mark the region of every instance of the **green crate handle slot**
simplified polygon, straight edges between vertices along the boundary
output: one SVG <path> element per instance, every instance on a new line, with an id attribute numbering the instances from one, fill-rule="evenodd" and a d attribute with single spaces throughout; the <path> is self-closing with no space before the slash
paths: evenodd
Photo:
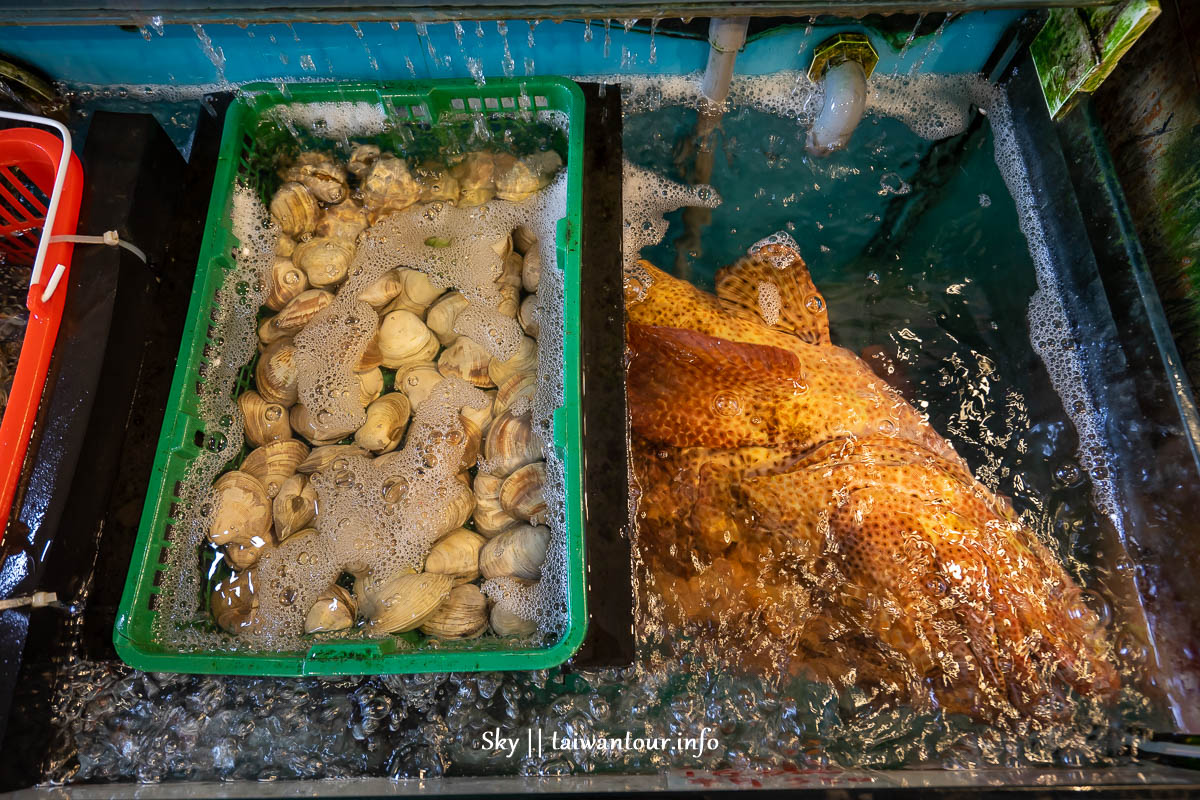
<path id="1" fill-rule="evenodd" d="M 410 82 L 294 84 L 283 88 L 270 84 L 247 85 L 228 108 L 200 257 L 180 352 L 134 552 L 114 630 L 114 643 L 121 659 L 140 670 L 262 676 L 318 676 L 428 672 L 543 669 L 562 664 L 581 646 L 586 628 L 581 463 L 579 288 L 583 126 L 585 101 L 577 84 L 563 78 L 538 77 L 523 79 L 492 79 L 482 88 L 470 80 Z M 563 112 L 568 116 L 566 217 L 557 224 L 558 261 L 564 272 L 564 405 L 554 413 L 554 447 L 564 464 L 566 477 L 567 623 L 561 639 L 546 647 L 530 647 L 494 637 L 435 648 L 414 647 L 415 635 L 380 639 L 341 639 L 315 643 L 303 652 L 218 651 L 179 652 L 163 646 L 153 638 L 155 578 L 163 568 L 159 557 L 171 544 L 166 537 L 176 499 L 175 487 L 201 449 L 196 436 L 204 437 L 196 387 L 208 337 L 214 295 L 232 264 L 231 253 L 239 243 L 232 234 L 229 216 L 234 180 L 249 167 L 242 157 L 254 127 L 269 109 L 283 103 L 369 102 L 402 119 L 433 123 L 447 115 L 502 114 L 547 110 Z"/>

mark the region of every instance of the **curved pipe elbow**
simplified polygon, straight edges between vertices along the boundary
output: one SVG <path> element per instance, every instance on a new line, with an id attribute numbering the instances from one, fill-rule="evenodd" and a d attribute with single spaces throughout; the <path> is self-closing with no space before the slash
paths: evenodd
<path id="1" fill-rule="evenodd" d="M 845 147 L 864 114 L 866 103 L 866 76 L 862 65 L 855 61 L 846 61 L 829 68 L 824 77 L 825 89 L 824 104 L 821 112 L 807 136 L 806 149 L 813 156 L 824 156 Z"/>

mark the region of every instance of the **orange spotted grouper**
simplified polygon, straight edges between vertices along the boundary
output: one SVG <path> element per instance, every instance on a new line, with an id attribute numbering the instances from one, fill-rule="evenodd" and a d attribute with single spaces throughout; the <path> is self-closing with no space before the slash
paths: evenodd
<path id="1" fill-rule="evenodd" d="M 628 395 L 638 499 L 638 548 L 647 589 L 670 622 L 688 626 L 692 640 L 709 641 L 713 653 L 739 663 L 884 689 L 884 695 L 982 718 L 1061 715 L 1066 685 L 1083 694 L 1109 695 L 1119 684 L 1098 618 L 1084 603 L 1080 588 L 1034 533 L 1020 523 L 1009 502 L 977 481 L 949 443 L 855 354 L 831 343 L 825 304 L 797 251 L 785 244 L 768 244 L 717 275 L 715 297 L 642 262 L 640 279 L 629 277 L 627 291 Z"/>

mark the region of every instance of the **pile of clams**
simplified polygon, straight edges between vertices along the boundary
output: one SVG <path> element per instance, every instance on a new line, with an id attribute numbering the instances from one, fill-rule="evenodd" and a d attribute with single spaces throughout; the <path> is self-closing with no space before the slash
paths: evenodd
<path id="1" fill-rule="evenodd" d="M 211 607 L 216 622 L 230 633 L 252 632 L 258 624 L 258 597 L 277 588 L 256 585 L 255 565 L 263 554 L 290 538 L 316 536 L 322 500 L 309 477 L 349 456 L 385 458 L 403 444 L 410 419 L 442 379 L 454 376 L 482 389 L 490 401 L 487 408 L 462 407 L 460 418 L 468 443 L 458 478 L 463 490 L 447 509 L 421 570 L 381 576 L 350 570 L 307 610 L 306 634 L 361 628 L 368 636 L 417 630 L 444 639 L 473 638 L 489 630 L 498 635 L 530 635 L 537 624 L 490 603 L 476 582 L 501 576 L 532 583 L 540 578 L 550 536 L 546 521 L 546 469 L 540 442 L 532 431 L 530 403 L 536 388 L 539 328 L 534 313 L 539 277 L 536 260 L 523 258 L 537 240 L 523 227 L 495 246 L 502 261 L 499 310 L 518 320 L 525 335 L 514 357 L 498 361 L 479 343 L 455 332 L 455 320 L 468 303 L 459 292 L 439 290 L 422 271 L 394 268 L 358 295 L 380 315 L 378 335 L 357 365 L 359 400 L 366 412 L 365 424 L 334 439 L 317 429 L 299 398 L 294 339 L 317 313 L 329 305 L 345 280 L 361 234 L 380 218 L 418 203 L 482 204 L 494 198 L 521 201 L 547 186 L 563 162 L 551 151 L 522 158 L 491 152 L 470 153 L 451 166 L 411 163 L 371 145 L 357 145 L 344 165 L 328 154 L 306 151 L 280 172 L 283 182 L 268 206 L 282 232 L 266 293 L 267 315 L 258 326 L 259 350 L 253 386 L 238 397 L 249 452 L 238 468 L 219 476 L 213 487 L 213 511 L 208 538 L 233 571 L 212 590 Z"/>

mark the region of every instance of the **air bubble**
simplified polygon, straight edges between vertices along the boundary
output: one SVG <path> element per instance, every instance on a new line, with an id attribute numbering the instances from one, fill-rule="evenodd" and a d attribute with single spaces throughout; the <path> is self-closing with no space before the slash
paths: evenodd
<path id="1" fill-rule="evenodd" d="M 719 393 L 713 397 L 712 404 L 712 408 L 718 415 L 731 417 L 741 413 L 741 403 L 740 399 L 737 395 L 730 393 Z"/>

